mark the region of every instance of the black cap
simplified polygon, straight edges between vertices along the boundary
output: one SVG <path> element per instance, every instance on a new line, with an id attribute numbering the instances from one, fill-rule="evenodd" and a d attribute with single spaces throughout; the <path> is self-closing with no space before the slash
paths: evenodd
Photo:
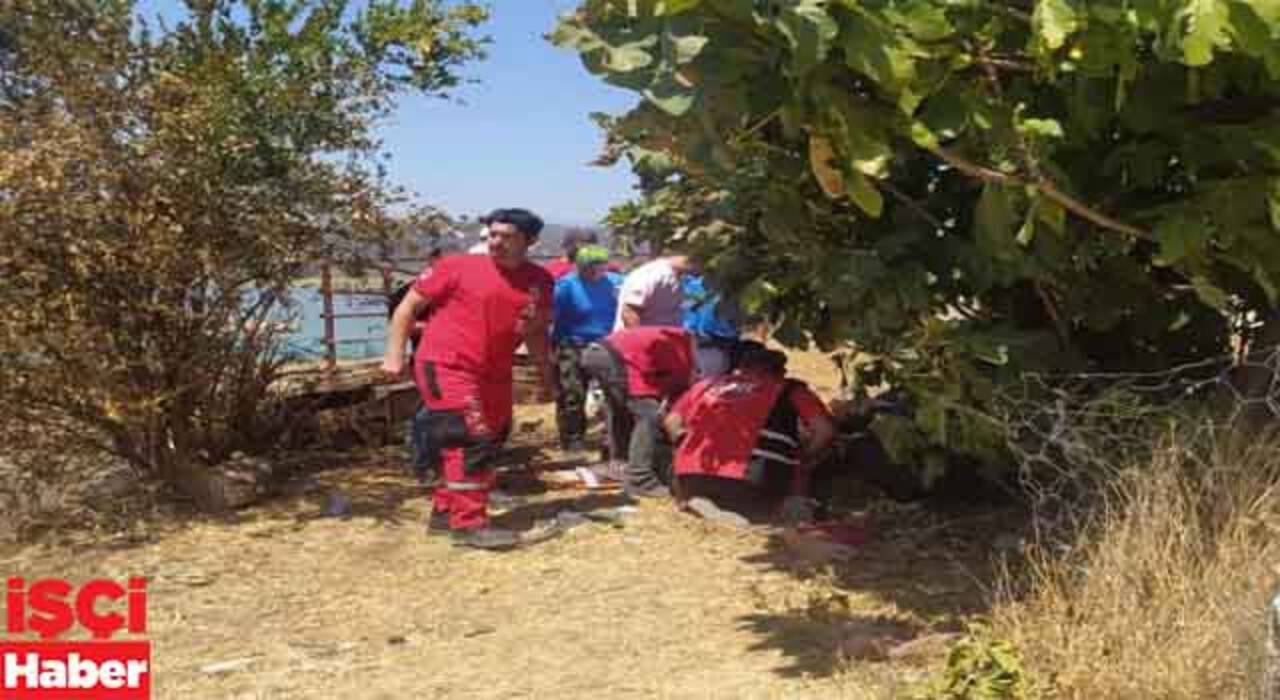
<path id="1" fill-rule="evenodd" d="M 570 229 L 562 236 L 561 243 L 563 249 L 567 250 L 585 245 L 599 243 L 598 235 L 593 231 L 586 229 Z"/>

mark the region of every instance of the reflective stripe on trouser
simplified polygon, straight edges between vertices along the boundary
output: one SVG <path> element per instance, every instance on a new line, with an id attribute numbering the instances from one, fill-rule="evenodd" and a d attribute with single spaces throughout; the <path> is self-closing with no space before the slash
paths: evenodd
<path id="1" fill-rule="evenodd" d="M 433 507 L 436 512 L 448 512 L 450 528 L 458 530 L 481 528 L 488 524 L 487 505 L 496 477 L 491 462 L 510 425 L 512 408 L 512 386 L 510 382 L 486 381 L 471 372 L 420 362 L 415 369 L 423 400 L 430 412 L 434 432 L 432 439 L 440 451 L 444 484 L 435 489 Z"/>
<path id="2" fill-rule="evenodd" d="M 583 347 L 564 343 L 556 347 L 555 356 L 560 388 L 556 404 L 556 417 L 559 436 L 562 446 L 585 438 L 587 424 L 585 409 L 588 386 L 588 377 L 582 365 Z"/>

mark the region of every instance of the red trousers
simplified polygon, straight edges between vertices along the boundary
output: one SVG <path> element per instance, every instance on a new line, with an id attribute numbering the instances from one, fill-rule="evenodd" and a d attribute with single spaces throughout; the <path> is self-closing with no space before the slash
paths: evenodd
<path id="1" fill-rule="evenodd" d="M 435 488 L 433 510 L 448 513 L 450 528 L 460 530 L 482 528 L 488 525 L 488 499 L 496 478 L 492 462 L 509 431 L 513 400 L 511 381 L 495 381 L 455 367 L 440 366 L 429 361 L 415 363 L 415 379 L 422 399 L 429 412 L 429 429 L 433 446 L 441 449 L 443 482 Z"/>

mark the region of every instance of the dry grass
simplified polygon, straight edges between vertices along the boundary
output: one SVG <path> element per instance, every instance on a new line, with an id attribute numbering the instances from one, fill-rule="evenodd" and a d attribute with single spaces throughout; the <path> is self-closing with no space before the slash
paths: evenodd
<path id="1" fill-rule="evenodd" d="M 67 530 L 7 554 L 0 552 L 0 570 L 29 577 L 68 576 L 74 580 L 142 575 L 151 579 L 149 613 L 158 698 L 731 698 L 894 698 L 926 675 L 946 656 L 934 633 L 954 631 L 983 608 L 990 569 L 987 542 L 1004 527 L 990 513 L 934 513 L 919 507 L 869 504 L 873 539 L 849 562 L 818 569 L 790 556 L 768 532 L 726 530 L 678 513 L 667 503 L 645 503 L 619 527 L 587 524 L 534 548 L 503 554 L 463 551 L 422 533 L 428 495 L 403 473 L 401 450 L 346 455 L 344 464 L 300 478 L 283 497 L 224 520 L 175 515 L 139 522 L 118 536 Z M 592 509 L 614 505 L 615 495 L 547 488 L 547 481 L 514 472 L 504 476 L 504 488 L 523 497 L 523 505 L 498 516 L 499 523 L 521 527 L 560 508 Z M 519 406 L 511 462 L 543 469 L 568 465 L 565 456 L 546 448 L 555 434 L 550 406 Z M 336 490 L 350 497 L 355 515 L 348 521 L 317 517 L 328 494 Z M 823 359 L 808 357 L 806 377 L 823 387 Z M 888 658 L 887 650 L 910 639 L 921 643 L 912 655 Z M 202 671 L 208 664 L 242 660 L 243 665 L 217 674 Z"/>
<path id="2" fill-rule="evenodd" d="M 1022 600 L 1008 594 L 993 612 L 994 635 L 1013 642 L 1036 673 L 1056 687 L 1058 698 L 1259 698 L 1265 682 L 1268 601 L 1276 589 L 1280 541 L 1280 443 L 1275 438 L 1253 439 L 1248 445 L 1210 444 L 1203 436 L 1172 438 L 1158 449 L 1150 463 L 1117 472 L 1073 550 L 1032 549 Z"/>

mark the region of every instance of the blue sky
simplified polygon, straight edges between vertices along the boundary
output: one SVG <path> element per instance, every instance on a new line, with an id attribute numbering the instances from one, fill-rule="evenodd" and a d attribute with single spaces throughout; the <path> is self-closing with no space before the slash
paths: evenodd
<path id="1" fill-rule="evenodd" d="M 596 222 L 610 206 L 629 197 L 633 180 L 625 165 L 608 170 L 585 165 L 597 155 L 603 137 L 586 115 L 594 111 L 620 113 L 636 102 L 633 94 L 605 84 L 587 73 L 574 53 L 553 47 L 541 37 L 552 30 L 556 16 L 577 6 L 576 0 L 490 0 L 491 20 L 481 31 L 492 38 L 488 58 L 465 69 L 464 74 L 479 81 L 455 91 L 452 101 L 416 96 L 403 98 L 395 116 L 378 130 L 390 155 L 391 179 L 416 193 L 420 202 L 437 205 L 454 215 L 475 215 L 499 206 L 524 206 L 539 212 L 548 222 L 582 224 Z M 140 11 L 147 15 L 179 16 L 182 0 L 141 0 Z"/>

